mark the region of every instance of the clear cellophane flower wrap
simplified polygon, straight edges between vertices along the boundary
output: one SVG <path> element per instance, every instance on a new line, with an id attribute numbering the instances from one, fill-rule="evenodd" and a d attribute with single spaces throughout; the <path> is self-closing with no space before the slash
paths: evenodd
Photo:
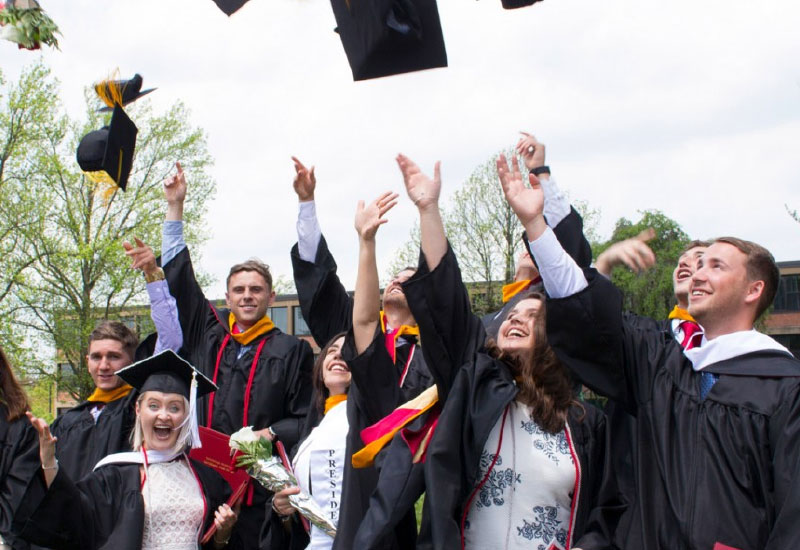
<path id="1" fill-rule="evenodd" d="M 272 492 L 278 492 L 288 487 L 299 487 L 297 480 L 293 474 L 285 468 L 280 458 L 272 455 L 272 442 L 254 433 L 251 427 L 244 427 L 230 437 L 230 445 L 231 449 L 240 453 L 236 465 L 247 469 L 248 474 L 268 490 Z M 295 509 L 315 526 L 330 536 L 335 537 L 337 528 L 326 518 L 324 513 L 308 494 L 301 492 L 297 494 L 289 495 L 289 501 Z"/>
<path id="2" fill-rule="evenodd" d="M 18 44 L 19 48 L 31 50 L 39 49 L 41 42 L 58 49 L 58 42 L 55 35 L 60 33 L 56 24 L 41 8 L 36 0 L 0 0 L 0 39 L 5 39 Z"/>

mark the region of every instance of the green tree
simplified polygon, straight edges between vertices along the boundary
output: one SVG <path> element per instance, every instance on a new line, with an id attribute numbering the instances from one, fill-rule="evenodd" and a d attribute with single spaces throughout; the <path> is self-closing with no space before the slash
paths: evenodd
<path id="1" fill-rule="evenodd" d="M 125 109 L 139 128 L 136 153 L 126 192 L 118 191 L 104 199 L 100 188 L 82 174 L 75 161 L 75 151 L 81 136 L 108 123 L 109 116 L 97 112 L 100 102 L 87 92 L 87 111 L 83 122 L 74 121 L 64 114 L 58 99 L 58 84 L 41 62 L 26 69 L 18 83 L 8 86 L 7 97 L 44 98 L 27 106 L 33 120 L 43 119 L 32 139 L 9 155 L 8 165 L 23 167 L 25 179 L 6 179 L 21 196 L 39 206 L 29 208 L 24 222 L 9 230 L 24 245 L 24 277 L 16 277 L 13 287 L 14 305 L 20 313 L 17 323 L 59 352 L 57 361 L 70 367 L 53 371 L 52 357 L 42 356 L 33 369 L 36 375 L 56 380 L 61 388 L 81 400 L 90 393 L 93 386 L 86 368 L 87 337 L 99 320 L 128 317 L 132 306 L 146 302 L 144 282 L 139 272 L 132 271 L 120 243 L 136 236 L 153 245 L 158 245 L 163 214 L 161 183 L 179 159 L 193 180 L 186 212 L 186 240 L 196 248 L 206 237 L 203 219 L 207 199 L 213 195 L 215 184 L 207 172 L 212 162 L 202 130 L 191 126 L 187 109 L 179 102 L 163 113 L 153 113 L 147 101 L 131 104 Z M 37 111 L 46 105 L 49 118 Z"/>
<path id="2" fill-rule="evenodd" d="M 656 257 L 656 264 L 650 269 L 641 273 L 634 273 L 624 266 L 617 266 L 612 272 L 612 281 L 622 290 L 625 310 L 641 315 L 659 319 L 666 318 L 675 303 L 672 279 L 672 274 L 682 250 L 690 240 L 678 223 L 657 210 L 642 211 L 640 220 L 634 223 L 625 218 L 620 218 L 617 222 L 610 240 L 594 248 L 595 257 L 615 242 L 634 237 L 651 226 L 655 231 L 656 237 L 648 242 Z"/>

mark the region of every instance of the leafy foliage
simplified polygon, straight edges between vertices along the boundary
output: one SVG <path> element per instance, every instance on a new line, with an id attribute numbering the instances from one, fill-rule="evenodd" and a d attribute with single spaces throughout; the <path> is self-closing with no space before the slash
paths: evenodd
<path id="1" fill-rule="evenodd" d="M 39 361 L 29 365 L 29 373 L 53 379 L 78 399 L 84 398 L 94 389 L 86 368 L 87 337 L 100 319 L 132 319 L 132 307 L 145 302 L 145 285 L 140 273 L 132 270 L 120 244 L 136 236 L 153 246 L 159 244 L 163 209 L 162 180 L 171 172 L 175 160 L 180 160 L 192 180 L 185 218 L 187 243 L 200 243 L 206 238 L 203 220 L 206 200 L 213 195 L 215 184 L 206 171 L 212 163 L 202 130 L 190 126 L 188 110 L 179 102 L 163 113 L 153 113 L 146 101 L 125 108 L 139 128 L 136 153 L 127 192 L 118 191 L 105 202 L 92 182 L 82 174 L 74 159 L 79 137 L 108 123 L 108 115 L 98 114 L 99 100 L 86 92 L 87 107 L 84 122 L 73 121 L 64 113 L 58 99 L 58 82 L 50 76 L 49 69 L 40 62 L 26 69 L 17 83 L 0 87 L 0 94 L 8 98 L 0 107 L 0 190 L 5 208 L 0 217 L 0 235 L 5 235 L 0 246 L 0 309 L 6 321 L 10 312 L 16 316 L 16 329 L 28 330 L 32 349 L 39 349 Z M 70 367 L 53 372 L 51 361 L 40 352 L 48 348 L 58 350 L 57 361 Z M 142 321 L 135 320 L 141 336 L 149 321 L 145 312 Z"/>
<path id="2" fill-rule="evenodd" d="M 612 281 L 623 291 L 624 309 L 641 315 L 659 319 L 665 319 L 675 303 L 672 275 L 678 259 L 689 239 L 679 224 L 658 210 L 648 210 L 641 212 L 641 219 L 635 223 L 625 218 L 618 219 L 610 241 L 594 247 L 595 257 L 613 243 L 634 237 L 650 226 L 656 231 L 656 238 L 648 242 L 656 257 L 656 263 L 653 268 L 643 273 L 637 274 L 622 266 L 616 267 L 612 273 Z"/>

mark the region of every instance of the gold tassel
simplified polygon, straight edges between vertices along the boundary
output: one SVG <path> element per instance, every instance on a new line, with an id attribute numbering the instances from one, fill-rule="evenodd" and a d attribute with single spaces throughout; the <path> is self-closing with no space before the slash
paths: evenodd
<path id="1" fill-rule="evenodd" d="M 100 98 L 108 107 L 113 109 L 116 104 L 122 106 L 122 98 L 124 87 L 119 85 L 120 79 L 119 69 L 116 69 L 107 79 L 95 84 L 95 90 Z"/>
<path id="2" fill-rule="evenodd" d="M 106 207 L 108 205 L 112 197 L 119 187 L 117 184 L 105 170 L 99 170 L 101 171 L 85 172 L 84 173 L 91 182 L 95 184 L 95 192 L 100 196 L 103 203 Z"/>

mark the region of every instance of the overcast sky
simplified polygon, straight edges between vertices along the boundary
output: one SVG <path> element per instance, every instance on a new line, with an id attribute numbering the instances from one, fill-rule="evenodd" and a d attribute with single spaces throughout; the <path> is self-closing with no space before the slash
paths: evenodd
<path id="1" fill-rule="evenodd" d="M 561 187 L 601 211 L 600 234 L 607 237 L 618 217 L 638 218 L 638 210 L 658 208 L 679 222 L 692 237 L 703 238 L 729 233 L 766 245 L 779 260 L 800 260 L 800 226 L 786 214 L 784 204 L 800 210 L 800 3 L 787 1 L 676 0 L 669 2 L 645 0 L 548 0 L 524 9 L 504 11 L 499 0 L 440 0 L 439 6 L 450 67 L 354 83 L 326 0 L 252 0 L 229 19 L 209 0 L 39 0 L 62 30 L 61 51 L 46 50 L 43 57 L 62 83 L 63 102 L 74 117 L 83 113 L 83 88 L 118 68 L 123 76 L 143 74 L 145 87 L 159 87 L 149 97 L 158 111 L 181 99 L 191 109 L 191 122 L 206 130 L 218 191 L 209 211 L 212 238 L 203 250 L 203 268 L 218 277 L 208 296 L 221 297 L 228 266 L 253 255 L 269 263 L 277 275 L 291 276 L 289 249 L 295 241 L 296 198 L 292 190 L 292 154 L 318 169 L 318 213 L 346 286 L 354 285 L 357 243 L 351 220 L 357 199 L 370 200 L 386 188 L 404 192 L 393 157 L 402 150 L 429 172 L 440 158 L 446 194 L 455 190 L 476 165 L 516 142 L 518 130 L 532 130 L 547 146 L 547 161 Z M 379 232 L 381 274 L 393 251 L 406 240 L 416 214 L 406 199 L 389 214 L 390 221 Z M 0 66 L 10 80 L 39 55 L 0 42 Z"/>

